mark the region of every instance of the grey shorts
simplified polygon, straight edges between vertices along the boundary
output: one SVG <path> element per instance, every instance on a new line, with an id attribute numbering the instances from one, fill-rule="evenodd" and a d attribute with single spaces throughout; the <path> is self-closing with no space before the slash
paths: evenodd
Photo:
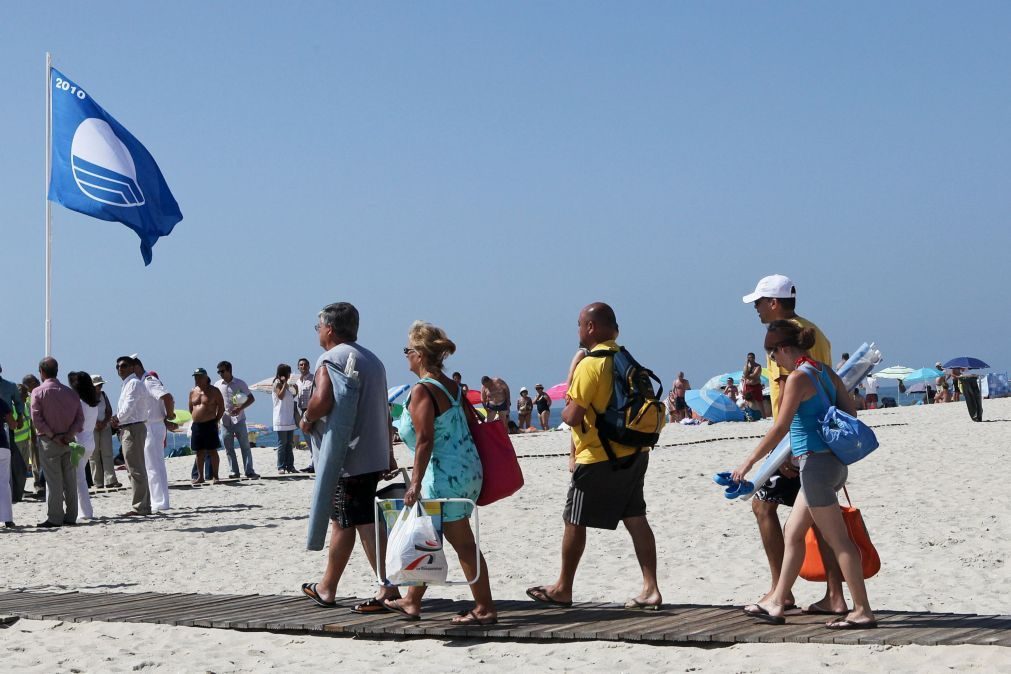
<path id="1" fill-rule="evenodd" d="M 838 504 L 837 491 L 843 487 L 848 475 L 848 467 L 841 462 L 831 451 L 805 454 L 799 458 L 801 488 L 809 507 L 824 507 Z"/>

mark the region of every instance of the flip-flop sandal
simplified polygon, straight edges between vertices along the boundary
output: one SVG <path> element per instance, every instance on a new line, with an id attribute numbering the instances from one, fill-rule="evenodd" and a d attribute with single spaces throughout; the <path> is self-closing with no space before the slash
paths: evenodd
<path id="1" fill-rule="evenodd" d="M 309 598 L 320 607 L 329 608 L 337 607 L 337 602 L 335 601 L 328 602 L 321 599 L 316 589 L 318 584 L 316 583 L 304 583 L 301 587 L 303 594 Z"/>
<path id="2" fill-rule="evenodd" d="M 756 603 L 756 604 L 745 606 L 743 610 L 744 614 L 750 617 L 753 617 L 758 614 L 763 613 L 767 613 L 760 605 Z M 784 605 L 784 611 L 789 611 L 797 609 L 796 604 L 791 603 L 791 604 Z M 755 606 L 760 610 L 749 610 L 751 606 Z"/>
<path id="3" fill-rule="evenodd" d="M 848 613 L 848 609 L 843 611 L 837 611 L 824 609 L 815 605 L 817 604 L 813 604 L 804 609 L 801 609 L 801 613 L 807 615 L 845 615 Z"/>
<path id="4" fill-rule="evenodd" d="M 473 610 L 459 612 L 456 617 L 451 620 L 452 626 L 491 626 L 497 624 L 497 617 L 481 619 L 475 614 Z"/>
<path id="5" fill-rule="evenodd" d="M 388 603 L 397 600 L 384 600 L 383 605 L 389 610 L 400 614 L 405 619 L 411 621 L 421 621 L 421 615 L 409 614 L 403 607 L 394 603 Z"/>
<path id="6" fill-rule="evenodd" d="M 383 601 L 376 598 L 372 598 L 354 606 L 351 611 L 358 614 L 363 614 L 367 615 L 371 614 L 384 613 L 391 610 L 383 603 Z"/>
<path id="7" fill-rule="evenodd" d="M 527 589 L 525 593 L 531 599 L 538 603 L 554 606 L 568 608 L 572 606 L 572 601 L 565 602 L 553 599 L 548 595 L 545 586 L 536 586 Z"/>
<path id="8" fill-rule="evenodd" d="M 849 630 L 874 629 L 878 627 L 878 624 L 876 620 L 861 622 L 854 621 L 846 619 L 846 620 L 832 622 L 826 624 L 826 628 L 833 630 Z"/>
<path id="9" fill-rule="evenodd" d="M 752 611 L 746 611 L 746 613 L 749 617 L 774 625 L 783 625 L 786 621 L 784 617 L 771 615 L 767 610 L 756 604 L 756 610 Z"/>
<path id="10" fill-rule="evenodd" d="M 624 607 L 627 610 L 636 610 L 656 612 L 660 610 L 662 603 L 657 603 L 641 602 L 634 598 L 632 598 L 625 602 Z"/>

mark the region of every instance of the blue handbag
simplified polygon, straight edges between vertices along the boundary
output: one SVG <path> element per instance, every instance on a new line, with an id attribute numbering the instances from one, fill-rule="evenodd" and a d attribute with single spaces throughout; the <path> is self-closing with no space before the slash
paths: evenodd
<path id="1" fill-rule="evenodd" d="M 832 452 L 843 464 L 849 465 L 864 458 L 880 445 L 872 429 L 855 417 L 839 409 L 831 403 L 819 379 L 808 366 L 800 367 L 813 383 L 827 409 L 824 415 L 819 421 L 819 434 Z"/>

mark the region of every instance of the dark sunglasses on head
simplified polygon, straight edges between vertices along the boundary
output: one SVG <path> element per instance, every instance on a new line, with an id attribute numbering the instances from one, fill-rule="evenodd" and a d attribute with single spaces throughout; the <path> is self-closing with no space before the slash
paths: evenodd
<path id="1" fill-rule="evenodd" d="M 417 351 L 414 349 L 409 347 L 405 347 L 403 350 L 404 355 L 407 355 L 411 353 Z"/>

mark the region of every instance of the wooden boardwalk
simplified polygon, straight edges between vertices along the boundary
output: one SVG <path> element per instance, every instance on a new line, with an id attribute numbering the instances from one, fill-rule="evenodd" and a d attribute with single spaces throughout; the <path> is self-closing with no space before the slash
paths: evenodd
<path id="1" fill-rule="evenodd" d="M 446 639 L 464 638 L 523 640 L 614 640 L 660 644 L 713 643 L 814 643 L 904 645 L 980 645 L 1011 646 L 1011 616 L 885 611 L 878 611 L 879 629 L 844 632 L 826 630 L 824 616 L 808 616 L 792 611 L 785 626 L 764 625 L 744 616 L 738 606 L 670 605 L 655 614 L 627 610 L 616 604 L 579 603 L 568 609 L 549 607 L 529 601 L 506 600 L 498 602 L 499 624 L 488 627 L 453 627 L 449 621 L 453 615 L 468 608 L 469 603 L 438 600 L 425 601 L 424 620 L 410 623 L 390 613 L 362 616 L 348 611 L 358 600 L 341 599 L 337 608 L 320 608 L 302 596 L 130 593 L 48 593 L 29 591 L 0 592 L 0 615 L 77 622 L 133 622 L 226 629 L 311 632 L 380 638 L 422 636 Z"/>

